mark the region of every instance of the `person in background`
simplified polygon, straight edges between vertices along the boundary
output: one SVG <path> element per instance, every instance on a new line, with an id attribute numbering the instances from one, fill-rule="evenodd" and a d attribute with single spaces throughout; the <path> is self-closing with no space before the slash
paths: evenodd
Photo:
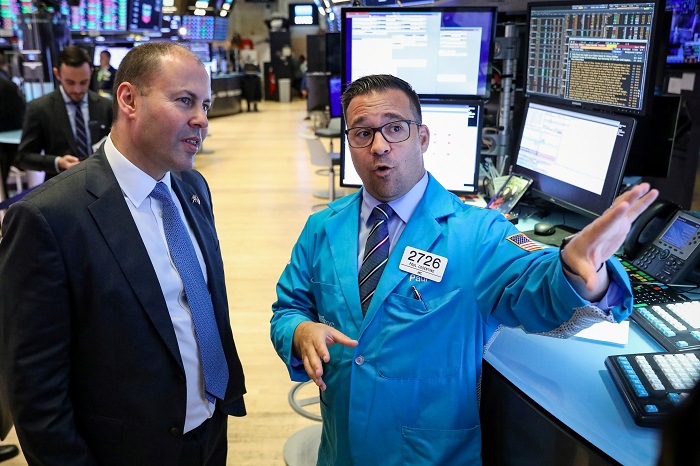
<path id="1" fill-rule="evenodd" d="M 111 57 L 111 53 L 107 50 L 100 51 L 100 65 L 94 69 L 91 82 L 91 89 L 103 96 L 107 97 L 111 97 L 112 94 L 116 70 L 110 63 Z"/>
<path id="2" fill-rule="evenodd" d="M 189 50 L 173 42 L 149 42 L 132 49 L 121 63 L 115 81 L 114 107 L 115 119 L 110 135 L 94 156 L 40 186 L 8 209 L 2 227 L 4 236 L 0 244 L 0 378 L 8 396 L 18 439 L 29 464 L 225 466 L 227 453 L 227 415 L 245 416 L 243 372 L 232 335 L 222 259 L 215 227 L 209 186 L 201 174 L 191 168 L 208 130 L 207 112 L 212 103 L 210 79 L 202 63 Z"/>
<path id="3" fill-rule="evenodd" d="M 76 165 L 93 153 L 92 145 L 98 143 L 109 133 L 113 117 L 112 102 L 89 89 L 91 74 L 90 60 L 86 52 L 77 46 L 68 46 L 59 53 L 57 67 L 53 68 L 53 72 L 60 85 L 55 91 L 33 100 L 28 103 L 15 165 L 22 169 L 44 171 L 48 179 L 63 171 Z"/>
<path id="4" fill-rule="evenodd" d="M 25 96 L 17 85 L 12 81 L 7 61 L 5 55 L 0 52 L 0 132 L 16 130 L 21 128 L 26 108 Z M 17 150 L 17 144 L 0 143 L 0 175 L 3 181 L 2 185 L 4 189 L 11 165 L 13 165 Z M 5 190 L 4 194 L 7 198 L 9 193 Z"/>
<path id="5" fill-rule="evenodd" d="M 481 464 L 481 441 L 478 398 L 483 354 L 500 325 L 522 327 L 529 332 L 565 338 L 598 321 L 620 322 L 632 312 L 632 294 L 627 274 L 613 255 L 624 241 L 632 223 L 659 194 L 644 183 L 619 196 L 612 207 L 565 244 L 561 251 L 545 250 L 519 231 L 498 212 L 469 206 L 442 187 L 424 167 L 423 155 L 429 147 L 430 129 L 422 123 L 419 98 L 409 83 L 390 75 L 363 76 L 349 85 L 342 98 L 352 161 L 364 187 L 354 195 L 344 197 L 308 219 L 277 286 L 277 301 L 272 305 L 271 340 L 294 381 L 312 380 L 319 387 L 323 424 L 318 465 L 382 464 L 471 465 Z"/>

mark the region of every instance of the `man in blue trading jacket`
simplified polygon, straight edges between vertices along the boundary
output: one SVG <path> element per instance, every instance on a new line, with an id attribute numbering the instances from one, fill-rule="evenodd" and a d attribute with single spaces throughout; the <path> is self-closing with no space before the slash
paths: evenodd
<path id="1" fill-rule="evenodd" d="M 621 321 L 632 311 L 632 297 L 627 277 L 619 262 L 611 257 L 624 240 L 632 222 L 659 194 L 644 183 L 621 195 L 607 212 L 574 237 L 559 254 L 546 251 L 520 233 L 497 212 L 466 206 L 424 170 L 423 155 L 429 146 L 430 130 L 422 124 L 419 99 L 409 84 L 391 75 L 362 77 L 350 85 L 342 98 L 352 159 L 365 187 L 356 194 L 336 201 L 325 210 L 310 217 L 279 280 L 271 325 L 271 340 L 295 381 L 313 380 L 320 387 L 323 428 L 318 465 L 464 465 L 481 463 L 481 438 L 477 396 L 484 350 L 499 325 L 523 326 L 526 331 L 565 337 L 598 320 Z"/>

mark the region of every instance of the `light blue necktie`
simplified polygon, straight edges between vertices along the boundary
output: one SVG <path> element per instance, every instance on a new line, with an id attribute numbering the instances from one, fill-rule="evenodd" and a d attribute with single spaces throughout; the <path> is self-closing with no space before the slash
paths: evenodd
<path id="1" fill-rule="evenodd" d="M 211 402 L 215 402 L 215 398 L 224 399 L 229 376 L 228 367 L 221 343 L 211 298 L 197 257 L 188 232 L 171 197 L 168 186 L 159 181 L 149 196 L 160 201 L 163 206 L 163 222 L 164 230 L 171 257 L 177 269 L 184 286 L 194 325 L 203 368 L 206 398 Z"/>
<path id="2" fill-rule="evenodd" d="M 390 246 L 388 228 L 388 221 L 393 212 L 391 208 L 388 204 L 381 204 L 373 209 L 370 218 L 373 222 L 373 226 L 368 236 L 365 247 L 365 251 L 359 273 L 358 278 L 363 317 L 365 315 L 369 306 L 375 290 L 388 260 Z"/>

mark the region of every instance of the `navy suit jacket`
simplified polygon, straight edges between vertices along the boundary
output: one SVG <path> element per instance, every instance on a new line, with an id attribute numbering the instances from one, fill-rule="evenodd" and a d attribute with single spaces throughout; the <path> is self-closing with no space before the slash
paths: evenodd
<path id="1" fill-rule="evenodd" d="M 65 102 L 59 88 L 52 92 L 28 103 L 22 131 L 22 136 L 15 162 L 17 168 L 42 171 L 46 172 L 46 179 L 56 176 L 55 158 L 68 154 L 74 155 L 78 153 L 77 146 L 70 122 Z M 96 143 L 109 133 L 113 121 L 112 102 L 92 91 L 88 91 L 89 127 L 92 145 Z"/>
<path id="2" fill-rule="evenodd" d="M 18 437 L 29 464 L 84 465 L 177 465 L 182 445 L 186 405 L 185 374 L 174 330 L 154 268 L 119 186 L 102 148 L 94 156 L 38 187 L 6 212 L 0 249 L 0 378 L 4 378 Z M 172 185 L 203 254 L 218 328 L 231 375 L 224 401 L 217 403 L 217 408 L 229 415 L 244 415 L 244 377 L 232 335 L 221 254 L 215 228 L 209 189 L 202 175 L 193 170 L 172 175 Z M 190 201 L 195 194 L 201 202 Z"/>

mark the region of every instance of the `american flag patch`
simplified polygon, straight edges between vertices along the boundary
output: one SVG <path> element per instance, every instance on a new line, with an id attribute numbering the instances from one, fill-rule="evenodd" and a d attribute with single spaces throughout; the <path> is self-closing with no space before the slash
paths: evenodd
<path id="1" fill-rule="evenodd" d="M 522 233 L 519 233 L 506 238 L 506 239 L 522 249 L 529 251 L 536 251 L 544 248 L 538 244 Z"/>

